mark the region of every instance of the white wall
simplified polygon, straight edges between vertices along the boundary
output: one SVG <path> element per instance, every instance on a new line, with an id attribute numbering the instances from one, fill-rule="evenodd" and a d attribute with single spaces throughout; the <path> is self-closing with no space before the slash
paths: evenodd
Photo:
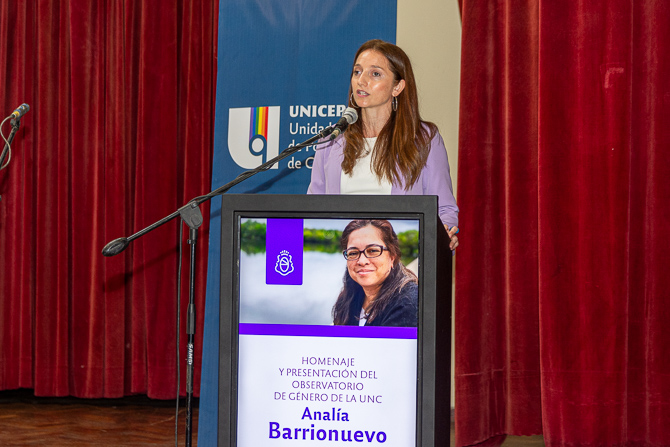
<path id="1" fill-rule="evenodd" d="M 460 88 L 460 66 L 461 24 L 457 0 L 397 0 L 398 15 L 397 32 L 397 43 L 409 56 L 412 62 L 419 91 L 420 111 L 422 118 L 437 124 L 446 144 L 451 170 L 454 193 L 457 194 L 459 92 Z M 454 392 L 453 367 L 454 361 L 453 334 L 452 330 L 452 409 L 454 405 Z"/>

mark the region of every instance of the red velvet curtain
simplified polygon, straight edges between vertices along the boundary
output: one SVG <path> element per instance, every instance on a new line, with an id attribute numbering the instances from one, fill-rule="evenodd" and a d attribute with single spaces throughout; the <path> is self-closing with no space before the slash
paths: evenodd
<path id="1" fill-rule="evenodd" d="M 108 259 L 100 255 L 103 245 L 113 239 L 131 234 L 168 215 L 190 199 L 210 189 L 216 61 L 217 0 L 190 1 L 166 0 L 162 2 L 101 0 L 34 1 L 0 2 L 0 85 L 2 89 L 0 108 L 6 116 L 23 101 L 31 106 L 12 145 L 12 160 L 0 176 L 0 389 L 33 388 L 37 396 L 115 397 L 142 392 L 153 398 L 175 398 L 177 381 L 176 336 L 181 333 L 182 360 L 185 352 L 184 317 L 176 331 L 178 219 L 134 241 L 124 253 Z M 205 220 L 198 243 L 197 309 L 204 309 L 208 208 L 204 207 Z M 188 298 L 188 253 L 185 249 L 181 304 L 183 317 Z M 196 368 L 199 372 L 203 312 L 198 313 Z"/>
<path id="2" fill-rule="evenodd" d="M 456 315 L 456 444 L 501 444 L 505 434 L 526 435 L 543 433 L 547 446 L 670 446 L 670 273 L 667 236 L 670 231 L 670 17 L 670 2 L 663 0 L 525 1 L 497 0 L 462 0 L 462 73 L 458 188 L 462 233 L 457 262 Z"/>

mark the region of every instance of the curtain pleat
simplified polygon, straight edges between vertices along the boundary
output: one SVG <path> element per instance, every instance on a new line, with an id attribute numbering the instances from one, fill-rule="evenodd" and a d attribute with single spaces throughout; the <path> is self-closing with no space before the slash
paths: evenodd
<path id="1" fill-rule="evenodd" d="M 7 115 L 23 101 L 31 105 L 12 147 L 12 162 L 0 174 L 0 349 L 0 389 L 33 388 L 38 396 L 117 397 L 141 392 L 155 398 L 175 398 L 178 366 L 182 369 L 181 394 L 185 393 L 184 363 L 176 360 L 176 303 L 178 231 L 181 220 L 173 221 L 135 240 L 122 254 L 104 259 L 101 248 L 112 239 L 132 234 L 162 218 L 210 188 L 216 65 L 217 1 L 188 2 L 169 0 L 157 8 L 151 2 L 70 0 L 62 2 L 36 1 L 4 2 L 0 6 L 0 35 L 15 44 L 0 47 L 0 83 L 7 93 L 0 102 Z M 199 231 L 197 266 L 196 308 L 204 310 L 208 228 L 206 224 Z M 185 249 L 181 307 L 183 320 L 188 299 L 188 249 Z M 196 369 L 200 364 L 203 312 L 199 312 L 196 333 Z M 183 360 L 186 341 L 184 320 L 179 331 Z M 202 206 L 204 221 L 208 222 L 208 206 Z M 200 387 L 196 376 L 196 396 Z"/>
<path id="2" fill-rule="evenodd" d="M 670 274 L 670 257 L 668 253 L 667 235 L 670 230 L 670 98 L 670 61 L 666 56 L 670 51 L 670 5 L 666 2 L 634 2 L 631 23 L 634 31 L 632 36 L 631 103 L 630 141 L 635 142 L 629 154 L 630 175 L 629 192 L 630 199 L 627 266 L 629 274 L 627 307 L 629 324 L 627 343 L 628 367 L 625 425 L 627 431 L 634 434 L 634 440 L 640 445 L 670 445 L 670 428 L 667 423 L 667 415 L 670 408 L 670 381 L 667 376 L 670 369 Z"/>
<path id="3" fill-rule="evenodd" d="M 463 251 L 458 251 L 456 291 L 456 429 L 458 442 L 477 443 L 496 435 L 510 433 L 530 435 L 541 431 L 541 409 L 539 364 L 538 273 L 537 118 L 537 82 L 538 2 L 513 1 L 509 2 L 464 2 L 463 14 L 462 65 L 462 91 L 465 96 L 461 102 L 459 138 L 459 203 L 464 204 L 461 217 Z M 507 399 L 511 393 L 516 399 Z"/>
<path id="4" fill-rule="evenodd" d="M 462 232 L 457 264 L 456 343 L 456 444 L 501 443 L 504 434 L 523 435 L 542 433 L 548 446 L 670 446 L 670 427 L 662 422 L 670 406 L 670 386 L 666 376 L 670 365 L 670 330 L 665 322 L 670 313 L 667 243 L 664 236 L 670 228 L 670 186 L 662 180 L 670 176 L 668 122 L 670 65 L 664 56 L 670 49 L 670 3 L 662 1 L 520 2 L 462 1 L 463 25 L 462 77 L 459 167 L 459 201 L 462 205 Z"/>
<path id="5" fill-rule="evenodd" d="M 540 200 L 540 248 L 547 254 L 540 257 L 542 366 L 545 423 L 544 434 L 550 445 L 562 445 L 568 441 L 582 445 L 616 445 L 627 438 L 624 421 L 628 361 L 626 341 L 630 327 L 627 312 L 627 276 L 629 186 L 630 128 L 630 86 L 631 1 L 623 0 L 574 4 L 567 8 L 549 4 L 543 5 L 539 29 L 547 32 L 540 46 L 540 131 L 538 184 Z"/>

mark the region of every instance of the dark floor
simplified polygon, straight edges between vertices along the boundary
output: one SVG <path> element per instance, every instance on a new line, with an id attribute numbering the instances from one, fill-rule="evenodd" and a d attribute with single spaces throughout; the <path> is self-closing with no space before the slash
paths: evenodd
<path id="1" fill-rule="evenodd" d="M 107 446 L 116 446 L 175 445 L 175 423 L 176 405 L 174 401 L 159 401 L 140 396 L 115 399 L 38 398 L 33 396 L 31 390 L 0 391 L 0 446 L 88 446 L 92 445 Z M 542 436 L 521 437 L 508 436 L 503 446 L 537 447 L 544 446 Z M 178 445 L 185 446 L 185 427 L 186 409 L 183 401 L 180 406 L 178 425 Z M 193 425 L 192 446 L 197 445 L 197 398 L 193 405 Z M 454 446 L 454 431 L 452 426 L 451 445 Z"/>
<path id="2" fill-rule="evenodd" d="M 128 397 L 121 399 L 90 399 L 33 397 L 32 390 L 0 391 L 0 446 L 88 446 L 92 445 L 109 446 L 118 446 L 175 445 L 175 428 L 176 402 L 153 400 L 143 396 Z M 178 427 L 178 445 L 185 446 L 186 409 L 183 400 L 180 405 Z M 197 441 L 197 399 L 194 399 L 193 410 L 193 446 Z"/>
<path id="3" fill-rule="evenodd" d="M 507 436 L 506 441 L 501 445 L 504 447 L 542 447 L 545 445 L 542 435 L 537 435 L 535 436 Z M 452 432 L 452 446 L 453 444 L 453 430 Z"/>

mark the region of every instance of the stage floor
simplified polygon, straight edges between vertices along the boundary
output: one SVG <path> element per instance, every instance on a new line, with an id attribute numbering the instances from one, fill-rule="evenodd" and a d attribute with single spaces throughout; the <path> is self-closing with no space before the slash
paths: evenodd
<path id="1" fill-rule="evenodd" d="M 137 396 L 118 399 L 96 399 L 54 398 L 33 397 L 32 390 L 0 391 L 0 446 L 87 446 L 91 445 L 106 446 L 120 446 L 175 445 L 175 429 L 176 401 L 149 400 L 146 396 Z M 185 404 L 182 400 L 179 412 L 178 431 L 179 446 L 183 446 L 185 441 Z M 197 400 L 195 398 L 193 414 L 193 445 L 197 444 Z"/>
<path id="2" fill-rule="evenodd" d="M 145 396 L 138 396 L 114 399 L 41 398 L 32 396 L 32 390 L 0 391 L 0 446 L 120 446 L 175 445 L 175 425 L 176 405 L 174 401 L 161 401 L 149 399 Z M 543 436 L 521 437 L 517 436 L 508 436 L 503 447 L 544 447 Z M 179 412 L 178 429 L 178 445 L 183 446 L 185 441 L 185 405 L 182 400 Z M 197 435 L 198 419 L 197 400 L 195 398 L 193 414 L 193 446 L 197 445 Z M 454 446 L 454 431 L 452 425 L 450 445 Z"/>

